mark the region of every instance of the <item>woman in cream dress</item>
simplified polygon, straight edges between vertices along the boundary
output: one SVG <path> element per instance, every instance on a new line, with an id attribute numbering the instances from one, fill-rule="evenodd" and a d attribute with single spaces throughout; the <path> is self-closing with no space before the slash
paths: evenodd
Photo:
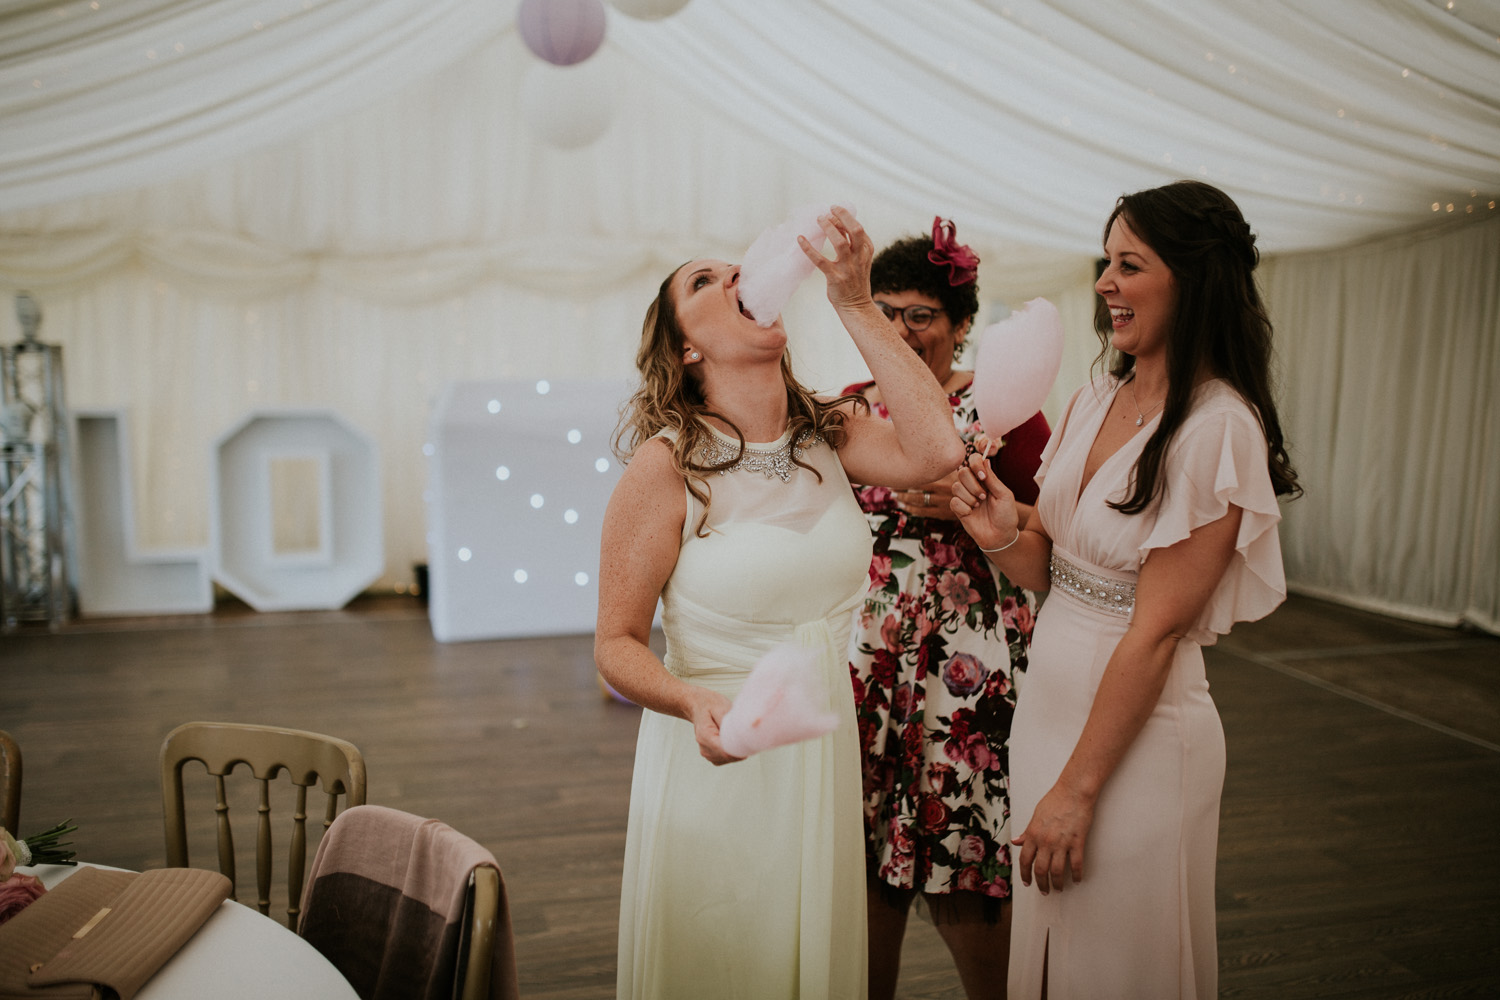
<path id="1" fill-rule="evenodd" d="M 622 888 L 618 998 L 864 998 L 866 990 L 865 906 L 858 746 L 844 652 L 854 607 L 862 597 L 872 540 L 848 480 L 920 485 L 959 465 L 963 452 L 940 387 L 875 306 L 869 292 L 870 240 L 849 213 L 836 209 L 820 220 L 832 244 L 833 260 L 801 244 L 827 280 L 829 299 L 884 392 L 893 422 L 882 421 L 853 399 L 821 400 L 802 388 L 791 374 L 781 322 L 761 328 L 739 307 L 739 267 L 712 260 L 693 261 L 668 276 L 647 316 L 638 362 L 643 381 L 626 414 L 624 436 L 631 459 L 609 503 L 602 540 L 596 662 L 609 685 L 644 708 L 632 788 Z M 735 759 L 720 744 L 719 725 L 750 668 L 769 649 L 791 641 L 814 650 L 824 705 L 839 714 L 840 726 L 827 736 Z M 661 598 L 668 653 L 659 661 L 648 645 L 657 598 Z"/>
<path id="2" fill-rule="evenodd" d="M 1253 236 L 1232 200 L 1210 185 L 1185 181 L 1121 198 L 1105 229 L 1106 268 L 1095 287 L 1108 309 L 1106 352 L 1111 371 L 1075 394 L 1043 457 L 1036 512 L 1018 532 L 1011 494 L 974 459 L 955 487 L 954 508 L 980 547 L 1005 574 L 1024 586 L 1051 590 L 1039 615 L 1011 736 L 1011 799 L 1017 874 L 1009 986 L 1010 1000 L 1217 997 L 1214 880 L 1219 809 L 1225 766 L 1224 736 L 1206 681 L 1201 650 L 1238 621 L 1257 619 L 1274 609 L 1286 594 L 1277 533 L 1278 495 L 1297 492 L 1269 388 L 1270 325 L 1250 275 L 1257 261 Z"/>

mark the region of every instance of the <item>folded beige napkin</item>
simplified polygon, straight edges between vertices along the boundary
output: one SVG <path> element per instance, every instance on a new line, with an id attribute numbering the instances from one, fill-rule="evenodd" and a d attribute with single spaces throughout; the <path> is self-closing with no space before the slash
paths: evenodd
<path id="1" fill-rule="evenodd" d="M 183 946 L 230 894 L 230 881 L 219 872 L 180 868 L 135 872 L 82 868 L 0 926 L 0 1000 L 73 1000 L 98 1000 L 109 995 L 128 1000 Z"/>

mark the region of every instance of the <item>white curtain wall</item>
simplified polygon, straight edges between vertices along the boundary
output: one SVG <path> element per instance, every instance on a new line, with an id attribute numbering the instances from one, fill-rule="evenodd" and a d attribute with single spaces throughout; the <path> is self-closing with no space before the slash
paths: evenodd
<path id="1" fill-rule="evenodd" d="M 1309 496 L 1286 509 L 1288 573 L 1299 588 L 1398 614 L 1497 626 L 1500 429 L 1495 405 L 1500 174 L 1500 13 L 1491 5 L 1415 0 L 1171 4 L 1164 0 L 1118 0 L 1105 23 L 1090 0 L 695 0 L 664 21 L 637 21 L 610 10 L 604 48 L 577 68 L 556 69 L 527 52 L 514 27 L 515 0 L 157 0 L 0 3 L 0 292 L 31 291 L 45 310 L 41 339 L 64 345 L 70 406 L 130 409 L 137 543 L 148 549 L 206 545 L 211 444 L 251 408 L 331 408 L 380 444 L 388 585 L 407 582 L 426 556 L 423 446 L 432 400 L 450 379 L 616 377 L 630 373 L 643 311 L 665 273 L 694 255 L 736 259 L 761 230 L 807 202 L 851 202 L 878 243 L 926 230 L 941 213 L 980 254 L 981 326 L 1036 295 L 1058 304 L 1068 335 L 1063 370 L 1046 408 L 1052 418 L 1095 356 L 1091 288 L 1102 223 L 1119 193 L 1192 175 L 1225 186 L 1245 210 L 1267 255 L 1263 278 L 1278 327 L 1288 434 Z M 866 374 L 812 279 L 785 311 L 797 370 L 811 386 L 831 390 Z M 540 88 L 579 89 L 613 116 L 600 138 L 574 149 L 548 144 L 525 101 Z M 0 342 L 20 336 L 13 314 L 0 308 Z"/>
<path id="2" fill-rule="evenodd" d="M 1406 235 L 1339 252 L 1286 255 L 1268 260 L 1262 280 L 1275 323 L 1284 376 L 1284 425 L 1307 497 L 1287 506 L 1282 534 L 1289 582 L 1302 591 L 1374 610 L 1451 625 L 1463 621 L 1500 633 L 1500 307 L 1500 218 L 1476 224 Z"/>

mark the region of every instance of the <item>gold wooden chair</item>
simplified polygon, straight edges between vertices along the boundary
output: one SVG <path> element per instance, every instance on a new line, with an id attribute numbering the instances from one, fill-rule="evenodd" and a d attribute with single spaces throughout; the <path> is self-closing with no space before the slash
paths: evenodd
<path id="1" fill-rule="evenodd" d="M 9 733 L 0 729 L 0 826 L 11 833 L 13 837 L 21 837 L 18 827 L 22 782 L 22 759 L 19 746 Z"/>
<path id="2" fill-rule="evenodd" d="M 465 907 L 465 921 L 458 962 L 457 985 L 457 1000 L 490 1000 L 492 967 L 489 958 L 497 946 L 497 925 L 503 920 L 505 934 L 510 932 L 508 913 L 501 915 L 500 874 L 497 868 L 479 867 L 472 872 Z"/>
<path id="3" fill-rule="evenodd" d="M 347 741 L 313 732 L 258 725 L 192 721 L 174 729 L 162 744 L 161 763 L 167 866 L 189 867 L 187 828 L 182 768 L 190 760 L 200 761 L 214 779 L 219 870 L 236 884 L 236 865 L 226 778 L 240 763 L 248 766 L 259 787 L 256 857 L 257 905 L 261 913 L 269 915 L 273 864 L 271 810 L 271 781 L 285 771 L 296 790 L 287 860 L 288 927 L 296 930 L 307 860 L 307 790 L 318 784 L 327 798 L 322 827 L 325 831 L 338 813 L 341 794 L 347 807 L 365 803 L 367 778 L 360 750 Z"/>

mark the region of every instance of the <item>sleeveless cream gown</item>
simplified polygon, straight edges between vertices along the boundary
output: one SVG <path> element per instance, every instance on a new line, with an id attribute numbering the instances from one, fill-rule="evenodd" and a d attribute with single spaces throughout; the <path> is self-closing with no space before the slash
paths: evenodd
<path id="1" fill-rule="evenodd" d="M 708 477 L 712 493 L 707 538 L 694 533 L 702 509 L 690 498 L 678 562 L 663 594 L 667 670 L 733 698 L 752 664 L 771 647 L 793 641 L 818 649 L 821 686 L 842 724 L 829 736 L 767 751 L 719 768 L 702 759 L 690 723 L 645 710 L 635 758 L 622 888 L 617 991 L 618 998 L 865 999 L 866 941 L 860 766 L 850 683 L 844 657 L 854 607 L 863 598 L 872 538 L 835 452 L 818 442 L 801 456 L 823 476 L 796 467 L 788 481 L 747 468 Z M 754 449 L 773 453 L 785 440 Z"/>

